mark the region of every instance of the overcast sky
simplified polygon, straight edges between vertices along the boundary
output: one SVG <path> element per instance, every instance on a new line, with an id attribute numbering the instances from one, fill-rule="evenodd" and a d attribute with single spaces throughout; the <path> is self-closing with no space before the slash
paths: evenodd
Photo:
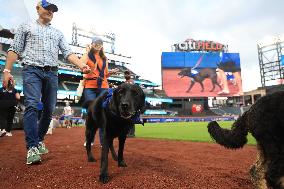
<path id="1" fill-rule="evenodd" d="M 67 40 L 71 43 L 72 31 L 72 23 L 75 22 L 78 26 L 87 30 L 94 29 L 98 32 L 114 32 L 116 35 L 116 53 L 121 53 L 132 57 L 132 64 L 130 67 L 135 73 L 158 84 L 161 84 L 161 53 L 171 51 L 171 45 L 192 38 L 196 40 L 211 40 L 229 45 L 229 52 L 239 52 L 241 61 L 242 74 L 244 91 L 255 89 L 260 86 L 260 75 L 257 48 L 257 43 L 269 36 L 277 36 L 284 33 L 284 26 L 283 22 L 284 14 L 283 10 L 284 4 L 283 0 L 212 0 L 67 0 L 56 0 L 59 10 L 54 16 L 52 23 L 54 27 L 58 28 L 64 33 Z M 37 14 L 35 8 L 37 0 L 0 0 L 0 25 L 10 28 L 18 24 L 28 17 L 32 19 L 37 19 Z M 21 16 L 15 19 L 15 11 Z"/>

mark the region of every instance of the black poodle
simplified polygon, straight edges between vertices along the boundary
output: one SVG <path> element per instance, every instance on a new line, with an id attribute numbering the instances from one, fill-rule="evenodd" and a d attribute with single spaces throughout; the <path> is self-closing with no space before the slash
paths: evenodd
<path id="1" fill-rule="evenodd" d="M 267 184 L 274 189 L 284 189 L 284 91 L 281 91 L 262 97 L 246 112 L 234 122 L 231 129 L 225 129 L 220 127 L 217 122 L 213 121 L 208 124 L 208 131 L 213 139 L 218 143 L 223 146 L 230 149 L 235 149 L 243 147 L 247 142 L 247 135 L 249 131 L 257 141 L 258 155 L 257 160 L 250 170 L 250 174 L 253 182 L 258 189 L 267 188 Z"/>

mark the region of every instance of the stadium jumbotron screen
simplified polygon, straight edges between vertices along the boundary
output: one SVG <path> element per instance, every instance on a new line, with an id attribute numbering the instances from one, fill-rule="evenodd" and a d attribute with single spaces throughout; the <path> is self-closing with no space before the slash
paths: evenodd
<path id="1" fill-rule="evenodd" d="M 210 52 L 163 52 L 161 61 L 162 71 L 162 82 L 163 88 L 169 97 L 207 97 L 230 96 L 239 96 L 241 90 L 241 70 L 239 53 Z M 226 82 L 229 90 L 224 92 L 224 86 Z M 203 84 L 203 90 L 201 89 Z"/>

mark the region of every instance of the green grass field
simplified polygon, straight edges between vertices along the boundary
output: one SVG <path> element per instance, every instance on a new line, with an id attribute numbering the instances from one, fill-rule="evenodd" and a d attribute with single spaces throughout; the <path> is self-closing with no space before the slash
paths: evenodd
<path id="1" fill-rule="evenodd" d="M 146 123 L 145 126 L 140 125 L 136 125 L 136 128 L 135 133 L 137 137 L 146 138 L 168 139 L 173 140 L 184 140 L 202 142 L 213 142 L 207 130 L 207 126 L 208 122 L 174 122 L 172 123 Z M 222 127 L 226 128 L 230 128 L 232 123 L 234 122 L 230 121 L 224 121 L 222 122 L 218 122 L 221 126 Z M 254 138 L 249 134 L 248 137 L 248 144 L 256 144 L 256 142 Z"/>

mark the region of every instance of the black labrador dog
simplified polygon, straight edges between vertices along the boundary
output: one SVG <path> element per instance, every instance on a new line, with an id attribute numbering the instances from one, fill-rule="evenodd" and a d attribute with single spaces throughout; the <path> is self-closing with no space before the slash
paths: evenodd
<path id="1" fill-rule="evenodd" d="M 123 83 L 115 89 L 111 92 L 106 92 L 97 98 L 89 105 L 88 114 L 86 121 L 86 129 L 85 133 L 86 137 L 86 148 L 88 159 L 88 161 L 92 162 L 96 161 L 92 154 L 91 149 L 91 143 L 93 140 L 96 132 L 98 128 L 103 128 L 103 140 L 101 156 L 100 176 L 99 179 L 102 183 L 106 183 L 109 181 L 108 168 L 108 154 L 110 149 L 113 159 L 118 161 L 118 167 L 127 167 L 123 155 L 124 147 L 127 135 L 129 131 L 134 125 L 134 119 L 139 118 L 139 115 L 145 111 L 145 95 L 142 89 L 138 86 L 134 84 Z M 119 144 L 118 154 L 117 156 L 113 146 L 113 140 L 118 136 Z"/>
<path id="2" fill-rule="evenodd" d="M 230 149 L 235 149 L 242 148 L 247 142 L 247 137 L 249 131 L 257 142 L 258 155 L 255 163 L 251 166 L 250 173 L 251 178 L 254 184 L 257 189 L 267 189 L 268 185 L 274 189 L 284 189 L 284 118 L 283 114 L 284 110 L 284 91 L 281 91 L 262 97 L 255 102 L 248 111 L 247 111 L 234 122 L 231 129 L 221 128 L 217 122 L 213 121 L 208 124 L 208 131 L 213 139 L 219 144 Z"/>
<path id="3" fill-rule="evenodd" d="M 196 70 L 193 71 L 197 73 L 193 73 L 193 72 L 192 68 L 188 67 L 190 68 L 185 68 L 181 70 L 178 74 L 181 78 L 186 76 L 191 78 L 191 83 L 189 87 L 186 92 L 190 92 L 190 91 L 196 82 L 198 82 L 202 88 L 201 91 L 202 92 L 204 91 L 204 87 L 203 82 L 205 78 L 209 78 L 211 80 L 212 84 L 212 90 L 211 88 L 210 92 L 213 92 L 215 88 L 215 84 L 216 85 L 222 90 L 222 89 L 217 80 L 217 74 L 215 69 L 213 68 L 201 68 L 198 73 Z"/>

